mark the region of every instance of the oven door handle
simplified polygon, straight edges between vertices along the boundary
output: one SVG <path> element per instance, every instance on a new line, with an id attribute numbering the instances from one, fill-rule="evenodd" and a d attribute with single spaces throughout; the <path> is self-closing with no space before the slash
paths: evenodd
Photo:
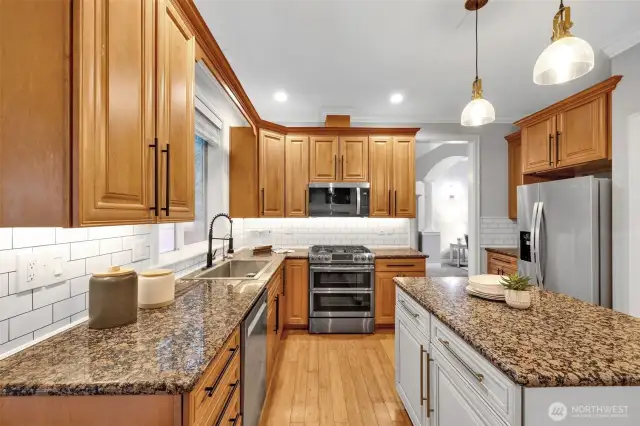
<path id="1" fill-rule="evenodd" d="M 373 290 L 370 288 L 352 288 L 346 289 L 334 288 L 330 289 L 320 288 L 315 288 L 311 290 L 311 293 L 316 294 L 340 294 L 344 295 L 355 294 L 372 294 Z"/>
<path id="2" fill-rule="evenodd" d="M 351 267 L 329 266 L 310 266 L 310 271 L 323 272 L 352 272 L 356 273 L 361 272 L 374 272 L 374 266 L 361 266 L 363 267 L 358 266 L 357 268 Z"/>

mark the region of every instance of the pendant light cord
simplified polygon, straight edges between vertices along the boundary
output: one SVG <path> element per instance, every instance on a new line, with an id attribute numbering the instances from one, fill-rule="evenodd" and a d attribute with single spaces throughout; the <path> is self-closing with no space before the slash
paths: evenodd
<path id="1" fill-rule="evenodd" d="M 476 75 L 475 79 L 478 80 L 478 0 L 476 0 L 476 8 L 475 12 L 476 22 L 475 34 L 476 50 L 476 61 L 475 65 L 476 69 Z"/>

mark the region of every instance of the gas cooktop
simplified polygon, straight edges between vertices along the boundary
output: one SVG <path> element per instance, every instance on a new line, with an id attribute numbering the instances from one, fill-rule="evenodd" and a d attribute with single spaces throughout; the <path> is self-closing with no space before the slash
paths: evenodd
<path id="1" fill-rule="evenodd" d="M 309 257 L 310 263 L 339 264 L 374 264 L 375 257 L 369 249 L 363 246 L 339 245 L 316 245 L 311 247 Z"/>

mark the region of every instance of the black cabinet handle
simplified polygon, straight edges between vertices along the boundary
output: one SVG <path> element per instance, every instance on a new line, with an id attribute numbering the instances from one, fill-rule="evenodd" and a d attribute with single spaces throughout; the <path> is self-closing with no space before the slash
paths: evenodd
<path id="1" fill-rule="evenodd" d="M 307 195 L 308 193 L 306 188 L 304 191 L 305 197 L 304 195 L 305 204 L 304 208 L 305 216 L 309 215 L 308 214 L 308 199 Z"/>
<path id="2" fill-rule="evenodd" d="M 559 161 L 559 145 L 560 137 L 562 134 L 562 132 L 556 131 L 555 151 L 556 153 L 556 165 Z"/>
<path id="3" fill-rule="evenodd" d="M 391 202 L 392 198 L 391 194 L 391 190 L 389 190 L 388 193 L 388 204 L 389 216 L 393 215 L 392 214 L 391 207 Z"/>
<path id="4" fill-rule="evenodd" d="M 338 165 L 337 160 L 337 155 L 334 155 L 334 169 L 335 177 L 336 181 L 338 179 L 337 168 Z"/>
<path id="5" fill-rule="evenodd" d="M 237 344 L 234 348 L 229 349 L 230 355 L 223 368 L 223 369 L 212 386 L 204 387 L 208 397 L 212 397 L 215 390 L 218 386 L 223 377 L 231 364 L 232 360 L 233 360 L 235 355 L 239 348 Z"/>
<path id="6" fill-rule="evenodd" d="M 225 413 L 227 410 L 232 400 L 237 387 L 239 386 L 240 382 L 241 381 L 237 380 L 233 383 L 232 383 L 228 385 L 232 388 L 231 389 L 226 399 L 225 403 L 217 420 L 215 424 L 217 426 L 219 426 L 225 417 Z"/>
<path id="7" fill-rule="evenodd" d="M 344 169 L 345 171 L 344 164 L 344 155 L 342 155 L 341 158 L 341 169 L 342 179 L 344 179 Z"/>
<path id="8" fill-rule="evenodd" d="M 264 217 L 265 212 L 264 197 L 264 188 L 262 188 L 261 191 L 262 207 L 262 214 Z"/>
<path id="9" fill-rule="evenodd" d="M 234 418 L 230 418 L 229 421 L 232 425 L 233 426 L 235 426 L 240 418 L 241 418 L 242 414 L 243 413 L 238 413 Z"/>
<path id="10" fill-rule="evenodd" d="M 165 200 L 166 206 L 161 209 L 164 210 L 167 217 L 170 215 L 170 145 L 171 144 L 167 143 L 166 148 L 161 151 L 162 153 L 166 153 L 166 185 Z"/>
<path id="11" fill-rule="evenodd" d="M 397 215 L 397 190 L 394 190 L 394 215 Z"/>
<path id="12" fill-rule="evenodd" d="M 276 319 L 274 331 L 277 335 L 279 327 L 279 295 L 276 295 L 275 299 L 276 307 Z"/>
<path id="13" fill-rule="evenodd" d="M 153 149 L 154 161 L 154 206 L 149 209 L 154 211 L 155 216 L 160 216 L 159 186 L 159 158 L 157 152 L 158 144 L 158 140 L 156 136 L 154 139 L 154 143 L 148 146 Z"/>
<path id="14" fill-rule="evenodd" d="M 549 137 L 548 149 L 549 157 L 549 166 L 552 166 L 552 145 L 554 136 L 550 134 Z"/>

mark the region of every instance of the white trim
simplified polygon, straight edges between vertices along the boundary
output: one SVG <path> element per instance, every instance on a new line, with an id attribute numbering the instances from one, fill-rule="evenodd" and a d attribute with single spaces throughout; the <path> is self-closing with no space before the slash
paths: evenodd
<path id="1" fill-rule="evenodd" d="M 629 34 L 624 35 L 614 42 L 603 48 L 602 50 L 610 59 L 620 54 L 636 45 L 640 43 L 640 30 L 637 30 Z"/>
<path id="2" fill-rule="evenodd" d="M 50 332 L 36 339 L 30 341 L 22 345 L 0 355 L 0 360 L 4 359 L 25 349 L 41 342 L 63 332 L 84 322 L 88 320 L 88 316 L 76 321 L 57 329 Z"/>

